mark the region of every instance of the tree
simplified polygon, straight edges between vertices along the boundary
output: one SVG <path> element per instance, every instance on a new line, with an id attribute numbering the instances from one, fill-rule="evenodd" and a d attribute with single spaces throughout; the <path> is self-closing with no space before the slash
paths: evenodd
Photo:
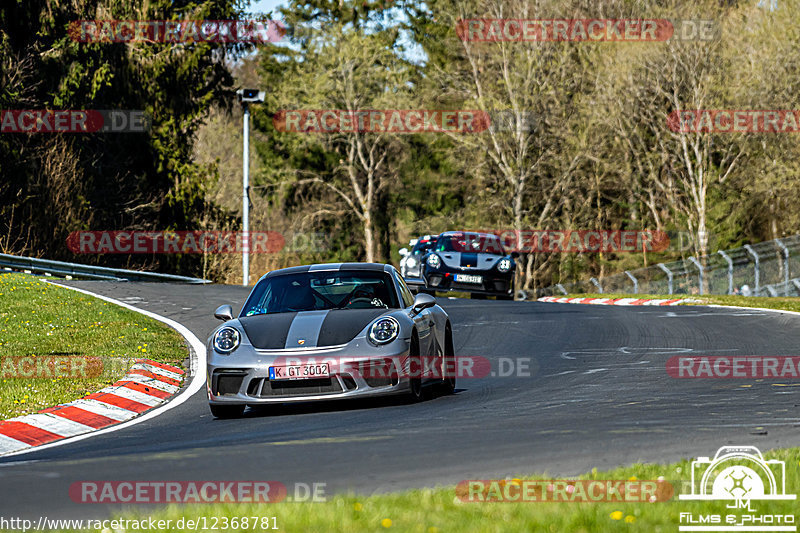
<path id="1" fill-rule="evenodd" d="M 79 20 L 107 19 L 126 20 L 172 20 L 233 19 L 242 14 L 238 0 L 207 0 L 203 2 L 96 0 L 85 2 L 54 2 L 36 0 L 6 3 L 0 11 L 0 109 L 117 109 L 142 110 L 153 119 L 148 133 L 3 134 L 0 138 L 0 155 L 4 178 L 0 191 L 0 219 L 8 221 L 4 230 L 21 237 L 8 239 L 11 252 L 45 254 L 52 258 L 73 259 L 64 243 L 69 232 L 84 229 L 195 229 L 196 221 L 209 211 L 202 194 L 205 180 L 214 170 L 194 164 L 192 150 L 195 132 L 213 104 L 232 100 L 232 79 L 224 63 L 226 54 L 239 54 L 248 47 L 242 45 L 205 43 L 82 43 L 70 38 L 70 23 Z M 148 265 L 153 259 L 113 256 L 80 259 L 114 264 Z M 161 258 L 162 267 L 195 268 L 194 259 Z"/>
<path id="2" fill-rule="evenodd" d="M 376 27 L 359 18 L 337 17 L 338 8 L 326 16 L 310 16 L 303 5 L 292 3 L 284 12 L 293 23 L 291 36 L 300 50 L 290 51 L 273 48 L 263 61 L 263 82 L 272 88 L 264 112 L 280 116 L 283 111 L 333 110 L 351 113 L 367 110 L 405 109 L 408 105 L 414 68 L 397 53 L 399 33 L 396 28 Z M 378 253 L 376 220 L 380 218 L 388 225 L 387 217 L 378 217 L 387 207 L 380 200 L 383 193 L 397 181 L 397 170 L 403 159 L 403 141 L 396 133 L 363 131 L 341 128 L 336 131 L 317 133 L 289 132 L 273 136 L 278 152 L 286 150 L 292 163 L 274 170 L 272 175 L 290 175 L 295 188 L 314 187 L 319 193 L 313 209 L 306 209 L 306 220 L 350 216 L 356 220 L 363 238 L 363 251 L 366 261 L 375 261 Z M 282 62 L 276 59 L 276 55 L 284 56 Z"/>

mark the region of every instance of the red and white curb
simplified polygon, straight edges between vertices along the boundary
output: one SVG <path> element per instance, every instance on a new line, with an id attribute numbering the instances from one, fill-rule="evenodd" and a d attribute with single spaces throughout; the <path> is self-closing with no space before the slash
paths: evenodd
<path id="1" fill-rule="evenodd" d="M 0 429 L 0 456 L 18 455 L 74 442 L 102 434 L 118 431 L 146 421 L 177 407 L 205 387 L 206 348 L 204 344 L 185 326 L 173 320 L 117 300 L 82 289 L 63 285 L 42 279 L 42 281 L 91 296 L 145 315 L 168 325 L 185 338 L 190 347 L 189 368 L 186 373 L 177 368 L 150 361 L 141 362 L 131 368 L 128 375 L 118 382 L 84 398 L 34 414 L 3 422 L 31 432 L 22 437 L 22 433 L 9 435 L 4 429 Z M 81 422 L 62 416 L 74 409 L 79 409 L 95 415 L 91 419 L 82 414 Z M 29 442 L 33 440 L 29 435 L 37 436 L 41 439 L 38 444 Z M 181 390 L 177 376 L 188 383 Z M 171 390 L 168 386 L 177 387 L 167 397 L 158 397 Z M 96 426 L 106 419 L 115 421 L 107 425 Z M 59 414 L 64 407 L 67 412 Z M 51 434 L 52 438 L 41 438 Z M 128 382 L 120 385 L 123 380 Z"/>
<path id="2" fill-rule="evenodd" d="M 37 413 L 0 421 L 0 455 L 14 452 L 91 432 L 129 420 L 164 403 L 179 390 L 185 373 L 179 368 L 149 360 L 138 360 L 128 374 L 112 385 L 75 401 L 42 410 Z"/>
<path id="3" fill-rule="evenodd" d="M 604 298 L 584 298 L 578 297 L 574 298 L 564 297 L 541 297 L 537 301 L 556 303 L 573 303 L 599 305 L 641 306 L 673 306 L 685 301 L 691 301 L 684 298 L 676 299 L 647 299 L 625 298 L 612 299 Z"/>

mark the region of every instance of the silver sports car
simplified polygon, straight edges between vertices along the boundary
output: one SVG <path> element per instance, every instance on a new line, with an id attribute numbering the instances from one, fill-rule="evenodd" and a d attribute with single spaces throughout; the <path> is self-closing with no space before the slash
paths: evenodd
<path id="1" fill-rule="evenodd" d="M 262 277 L 251 291 L 238 317 L 234 318 L 231 305 L 222 305 L 214 315 L 225 322 L 212 333 L 207 344 L 207 391 L 212 414 L 217 417 L 240 417 L 247 405 L 254 405 L 403 394 L 413 401 L 423 400 L 434 385 L 450 394 L 455 388 L 455 359 L 451 324 L 448 316 L 431 295 L 421 294 L 414 297 L 395 268 L 390 265 L 370 263 L 341 263 L 294 267 L 273 271 Z"/>

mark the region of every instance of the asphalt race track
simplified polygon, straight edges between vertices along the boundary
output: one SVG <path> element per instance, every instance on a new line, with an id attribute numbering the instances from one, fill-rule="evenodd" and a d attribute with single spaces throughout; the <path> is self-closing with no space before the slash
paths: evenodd
<path id="1" fill-rule="evenodd" d="M 203 389 L 183 405 L 133 427 L 60 446 L 0 460 L 0 507 L 24 518 L 103 518 L 119 508 L 71 502 L 67 490 L 75 481 L 275 480 L 290 486 L 295 483 L 325 483 L 326 493 L 353 491 L 366 494 L 415 487 L 454 484 L 461 480 L 541 473 L 568 475 L 642 461 L 659 463 L 713 453 L 725 444 L 754 445 L 763 449 L 800 444 L 800 387 L 800 383 L 744 380 L 676 380 L 667 375 L 664 362 L 673 355 L 800 355 L 800 317 L 772 312 L 698 307 L 619 307 L 521 302 L 453 300 L 438 298 L 453 322 L 457 355 L 486 356 L 498 371 L 500 358 L 530 358 L 530 375 L 459 380 L 457 394 L 414 405 L 390 401 L 287 406 L 275 411 L 248 411 L 242 420 L 213 420 Z M 248 289 L 234 286 L 199 286 L 138 283 L 69 282 L 77 286 L 121 300 L 181 322 L 203 340 L 217 323 L 212 311 L 223 302 L 241 306 Z"/>

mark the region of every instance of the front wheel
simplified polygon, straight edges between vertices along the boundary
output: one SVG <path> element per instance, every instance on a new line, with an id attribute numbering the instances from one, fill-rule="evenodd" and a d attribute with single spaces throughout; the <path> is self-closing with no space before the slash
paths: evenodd
<path id="1" fill-rule="evenodd" d="M 451 328 L 448 323 L 445 334 L 445 343 L 444 354 L 442 364 L 442 373 L 443 379 L 441 385 L 441 391 L 445 394 L 453 394 L 456 387 L 457 364 L 454 352 L 454 347 Z"/>
<path id="2" fill-rule="evenodd" d="M 407 400 L 413 403 L 420 402 L 425 399 L 425 395 L 422 384 L 422 362 L 419 350 L 419 342 L 416 333 L 413 334 L 409 354 L 409 390 L 407 394 Z"/>
<path id="3" fill-rule="evenodd" d="M 237 418 L 242 416 L 245 409 L 245 405 L 215 405 L 211 404 L 210 408 L 212 415 L 216 418 L 222 419 Z"/>

